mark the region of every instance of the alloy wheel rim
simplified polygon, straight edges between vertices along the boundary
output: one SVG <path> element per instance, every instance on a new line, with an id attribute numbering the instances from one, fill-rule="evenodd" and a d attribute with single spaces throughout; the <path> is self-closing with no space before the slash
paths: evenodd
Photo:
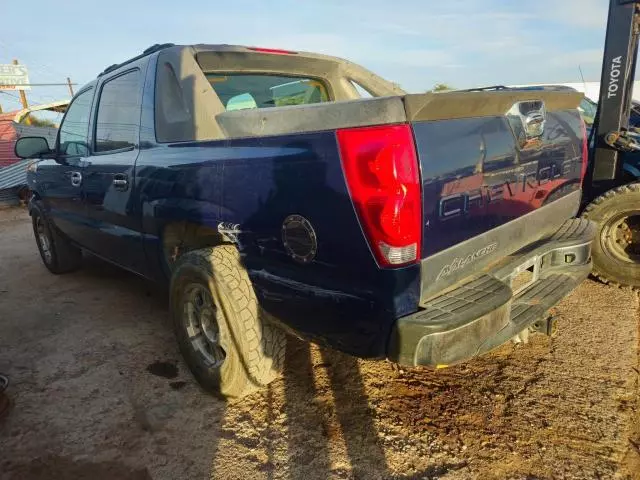
<path id="1" fill-rule="evenodd" d="M 222 321 L 220 309 L 215 304 L 208 289 L 200 284 L 189 284 L 185 290 L 183 314 L 183 321 L 188 337 L 193 349 L 202 356 L 208 368 L 220 368 L 226 359 L 225 336 L 220 328 Z"/>
<path id="2" fill-rule="evenodd" d="M 43 257 L 46 263 L 50 264 L 52 260 L 51 244 L 43 222 L 41 217 L 39 215 L 36 220 L 36 225 L 37 237 Z"/>

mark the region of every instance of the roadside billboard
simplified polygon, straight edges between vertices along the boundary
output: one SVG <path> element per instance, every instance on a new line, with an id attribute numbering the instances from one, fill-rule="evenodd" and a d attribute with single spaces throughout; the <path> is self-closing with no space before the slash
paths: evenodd
<path id="1" fill-rule="evenodd" d="M 0 90 L 30 90 L 27 67 L 24 65 L 4 64 L 0 64 Z"/>

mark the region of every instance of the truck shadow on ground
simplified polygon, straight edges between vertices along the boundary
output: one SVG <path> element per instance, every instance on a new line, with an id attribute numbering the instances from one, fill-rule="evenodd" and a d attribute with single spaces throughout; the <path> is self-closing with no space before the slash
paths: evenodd
<path id="1" fill-rule="evenodd" d="M 231 451 L 236 459 L 250 458 L 257 478 L 319 479 L 336 478 L 365 479 L 414 479 L 433 478 L 465 467 L 467 462 L 421 458 L 421 466 L 407 469 L 413 473 L 408 475 L 391 468 L 388 456 L 397 448 L 384 440 L 385 435 L 380 429 L 380 421 L 375 405 L 382 398 L 370 398 L 367 391 L 374 384 L 383 385 L 392 381 L 393 372 L 389 378 L 381 377 L 379 383 L 363 376 L 360 361 L 353 357 L 293 338 L 289 337 L 284 371 L 282 376 L 260 392 L 227 407 L 221 428 L 223 440 L 213 455 L 211 478 L 232 478 L 225 469 Z M 425 408 L 417 408 L 414 401 L 412 417 L 424 417 Z"/>
<path id="2" fill-rule="evenodd" d="M 370 479 L 437 478 L 448 474 L 475 479 L 473 472 L 484 471 L 482 478 L 524 478 L 536 471 L 538 478 L 553 478 L 556 465 L 569 464 L 573 470 L 594 473 L 594 457 L 601 472 L 615 473 L 618 463 L 609 453 L 623 424 L 604 413 L 593 422 L 593 404 L 585 400 L 598 392 L 607 412 L 618 404 L 608 398 L 624 391 L 624 375 L 605 369 L 604 374 L 584 363 L 585 347 L 578 334 L 590 324 L 586 310 L 564 326 L 569 332 L 559 338 L 561 355 L 556 355 L 548 340 L 540 339 L 511 356 L 509 348 L 462 366 L 435 372 L 422 369 L 398 369 L 385 362 L 363 361 L 290 338 L 283 375 L 261 391 L 238 402 L 224 403 L 202 392 L 180 358 L 169 320 L 166 292 L 152 283 L 88 257 L 81 272 L 58 277 L 48 276 L 31 248 L 17 256 L 24 272 L 11 284 L 0 283 L 5 290 L 0 307 L 3 329 L 0 368 L 13 379 L 10 394 L 17 404 L 0 426 L 3 453 L 0 469 L 7 478 L 82 478 L 92 472 L 91 478 L 149 478 L 284 479 L 366 478 Z M 567 441 L 582 442 L 589 437 L 602 439 L 587 449 L 566 448 Z M 177 367 L 177 376 L 172 372 L 147 368 L 159 362 Z M 586 291 L 609 297 L 611 292 L 594 283 Z M 581 301 L 576 295 L 568 306 L 577 309 Z M 36 288 L 42 296 L 29 295 Z"/>
<path id="3" fill-rule="evenodd" d="M 205 441 L 211 460 L 210 478 L 241 478 L 232 470 L 228 470 L 228 457 L 236 457 L 247 468 L 255 470 L 252 478 L 322 479 L 327 478 L 401 478 L 390 471 L 361 372 L 359 362 L 356 358 L 291 337 L 288 341 L 285 365 L 282 377 L 258 393 L 233 403 L 225 403 L 201 391 L 178 355 L 162 358 L 161 352 L 177 352 L 167 312 L 166 291 L 162 288 L 91 256 L 86 256 L 83 270 L 77 273 L 96 290 L 121 290 L 123 300 L 134 295 L 139 299 L 128 308 L 150 311 L 156 322 L 156 328 L 166 330 L 160 338 L 168 341 L 166 345 L 155 345 L 160 355 L 152 363 L 139 366 L 142 375 L 152 375 L 166 381 L 174 393 L 153 400 L 141 393 L 139 399 L 133 401 L 133 427 L 159 437 L 167 436 L 171 428 L 173 433 L 199 444 Z M 202 408 L 200 414 L 207 417 L 206 428 L 199 439 L 192 432 L 176 430 L 171 420 L 158 422 L 153 413 L 167 408 L 177 417 L 177 409 L 186 408 L 185 415 L 193 415 L 191 408 Z M 436 466 L 407 478 L 424 478 L 441 470 L 442 466 Z M 190 449 L 190 442 L 182 441 L 179 448 Z M 168 406 L 157 405 L 162 399 L 173 404 Z M 145 387 L 132 385 L 131 389 L 138 390 Z M 118 323 L 128 319 L 113 319 Z M 175 395 L 181 396 L 176 405 Z"/>
<path id="4" fill-rule="evenodd" d="M 322 363 L 317 364 L 316 370 L 322 370 L 315 377 L 325 376 L 324 386 L 314 378 L 314 368 L 309 344 L 290 339 L 284 376 L 286 408 L 290 421 L 288 435 L 289 451 L 293 453 L 290 468 L 295 468 L 299 477 L 306 478 L 323 471 L 329 474 L 332 469 L 329 449 L 331 443 L 340 442 L 340 432 L 353 475 L 357 478 L 371 478 L 372 471 L 381 474 L 388 470 L 383 449 L 378 438 L 356 359 L 327 350 L 321 350 Z M 312 449 L 296 453 L 297 446 L 302 444 L 317 445 Z M 333 416 L 337 421 L 339 432 L 328 419 Z M 298 412 L 301 406 L 305 409 L 305 413 Z"/>

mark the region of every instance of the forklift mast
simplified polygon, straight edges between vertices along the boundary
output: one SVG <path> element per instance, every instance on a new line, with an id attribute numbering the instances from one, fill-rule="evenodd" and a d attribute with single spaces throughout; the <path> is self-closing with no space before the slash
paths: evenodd
<path id="1" fill-rule="evenodd" d="M 640 28 L 640 0 L 610 0 L 603 59 L 598 108 L 592 133 L 596 137 L 591 154 L 591 187 L 594 192 L 606 190 L 618 184 L 621 180 L 623 159 L 625 149 L 622 145 L 629 127 L 629 119 L 631 111 L 633 86 L 635 74 Z"/>

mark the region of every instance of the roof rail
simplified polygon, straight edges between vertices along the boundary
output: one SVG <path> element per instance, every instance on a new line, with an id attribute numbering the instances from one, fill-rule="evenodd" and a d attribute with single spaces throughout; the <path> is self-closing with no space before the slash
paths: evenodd
<path id="1" fill-rule="evenodd" d="M 459 91 L 466 92 L 475 92 L 490 91 L 494 90 L 496 91 L 503 90 L 507 90 L 510 88 L 503 85 L 495 85 L 493 86 L 481 87 L 462 90 Z"/>
<path id="2" fill-rule="evenodd" d="M 175 46 L 175 44 L 171 43 L 166 43 L 162 44 L 155 44 L 151 46 L 144 50 L 141 54 L 123 62 L 118 64 L 113 64 L 104 69 L 98 76 L 99 77 L 104 75 L 115 70 L 120 67 L 144 57 L 151 54 L 164 49 Z"/>

